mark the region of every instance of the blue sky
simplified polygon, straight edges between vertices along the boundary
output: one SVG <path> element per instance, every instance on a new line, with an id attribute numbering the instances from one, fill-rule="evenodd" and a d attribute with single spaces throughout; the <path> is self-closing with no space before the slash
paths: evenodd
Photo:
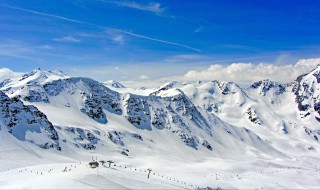
<path id="1" fill-rule="evenodd" d="M 0 67 L 6 67 L 15 71 L 26 72 L 38 67 L 48 70 L 61 69 L 69 74 L 93 77 L 99 80 L 106 80 L 113 79 L 121 81 L 155 79 L 184 74 L 191 70 L 209 69 L 210 65 L 217 64 L 225 66 L 238 62 L 255 64 L 266 63 L 278 66 L 291 64 L 295 64 L 298 59 L 318 57 L 320 50 L 320 0 L 300 0 L 233 0 L 171 1 L 161 0 L 157 1 L 105 0 L 30 0 L 26 1 L 18 0 L 1 0 L 0 5 Z"/>

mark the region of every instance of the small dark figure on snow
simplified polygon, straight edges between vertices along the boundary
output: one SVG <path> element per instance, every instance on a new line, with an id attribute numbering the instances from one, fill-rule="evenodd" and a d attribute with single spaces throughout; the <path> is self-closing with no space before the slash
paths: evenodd
<path id="1" fill-rule="evenodd" d="M 151 171 L 153 170 L 151 169 L 147 169 L 149 173 L 148 174 L 148 179 L 149 179 Z"/>
<path id="2" fill-rule="evenodd" d="M 91 161 L 93 162 L 89 162 L 89 164 L 91 168 L 95 168 L 99 167 L 99 163 L 96 161 Z"/>

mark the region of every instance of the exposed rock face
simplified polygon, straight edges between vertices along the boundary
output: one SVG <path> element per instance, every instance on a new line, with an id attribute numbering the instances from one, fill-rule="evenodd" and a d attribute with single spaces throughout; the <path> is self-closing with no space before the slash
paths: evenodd
<path id="1" fill-rule="evenodd" d="M 72 143 L 78 147 L 88 150 L 96 149 L 106 144 L 112 147 L 116 147 L 127 155 L 129 148 L 132 155 L 131 142 L 140 143 L 151 148 L 154 141 L 165 143 L 165 139 L 190 151 L 198 150 L 210 154 L 218 152 L 227 147 L 239 150 L 242 143 L 264 152 L 270 151 L 275 153 L 274 149 L 251 130 L 257 132 L 270 129 L 282 135 L 294 132 L 290 123 L 295 123 L 299 121 L 289 121 L 280 113 L 275 111 L 286 104 L 296 106 L 293 98 L 297 97 L 298 106 L 304 108 L 301 112 L 307 118 L 316 114 L 320 108 L 314 88 L 305 87 L 298 82 L 290 85 L 286 85 L 266 80 L 257 82 L 245 89 L 232 82 L 214 81 L 202 81 L 186 83 L 171 82 L 163 85 L 153 91 L 149 89 L 143 92 L 127 89 L 118 84 L 110 85 L 102 83 L 86 78 L 65 78 L 61 76 L 53 77 L 53 73 L 49 74 L 40 70 L 35 71 L 22 77 L 18 80 L 10 80 L 3 82 L 0 86 L 10 97 L 14 97 L 28 104 L 34 105 L 49 116 L 53 123 L 59 123 L 60 128 L 57 133 L 63 138 L 62 143 Z M 67 114 L 62 117 L 67 120 L 66 124 L 60 118 L 52 115 L 51 108 Z M 296 115 L 298 109 L 290 113 L 290 117 Z M 78 121 L 67 118 L 69 113 Z M 306 136 L 314 136 L 301 131 Z M 145 95 L 132 94 L 130 93 L 140 93 Z M 314 82 L 318 81 L 317 74 Z M 311 126 L 311 131 L 316 131 Z M 300 92 L 302 88 L 306 92 Z M 255 127 L 259 124 L 263 127 Z"/>
<path id="2" fill-rule="evenodd" d="M 248 119 L 253 123 L 260 125 L 262 124 L 262 122 L 259 117 L 255 110 L 252 108 L 248 108 L 247 112 L 245 113 L 248 115 Z"/>
<path id="3" fill-rule="evenodd" d="M 107 123 L 107 118 L 103 110 L 104 109 L 117 114 L 122 114 L 122 110 L 120 106 L 120 98 L 119 94 L 109 89 L 100 83 L 90 79 L 84 78 L 70 78 L 66 79 L 62 79 L 43 84 L 43 85 L 37 83 L 29 86 L 22 87 L 19 97 L 26 101 L 33 102 L 39 102 L 50 103 L 50 100 L 55 99 L 55 97 L 63 96 L 65 100 L 70 99 L 73 101 L 72 97 L 76 98 L 79 94 L 82 98 L 81 105 L 78 105 L 81 112 L 100 123 Z M 70 107 L 72 102 L 63 102 L 66 107 Z M 77 103 L 74 101 L 73 105 Z"/>
<path id="4" fill-rule="evenodd" d="M 273 92 L 275 95 L 279 95 L 284 93 L 286 90 L 286 85 L 275 82 L 268 80 L 261 80 L 263 81 L 256 82 L 249 87 L 251 88 L 258 89 L 260 94 L 262 94 L 264 96 L 271 90 L 273 90 Z"/>
<path id="5" fill-rule="evenodd" d="M 118 89 L 125 88 L 126 88 L 124 85 L 119 82 L 112 80 L 107 81 L 103 82 L 104 85 L 109 86 L 115 88 L 120 88 Z"/>
<path id="6" fill-rule="evenodd" d="M 92 150 L 96 149 L 96 146 L 100 139 L 90 131 L 85 129 L 78 128 L 72 127 L 66 127 L 65 130 L 69 132 L 74 142 L 76 147 L 81 147 L 87 150 Z"/>
<path id="7" fill-rule="evenodd" d="M 127 94 L 123 97 L 124 102 L 125 101 L 124 105 L 125 113 L 126 111 L 125 116 L 129 122 L 138 128 L 144 129 L 151 130 L 150 121 L 151 119 L 150 114 L 150 110 L 149 105 L 146 98 L 135 95 Z"/>
<path id="8" fill-rule="evenodd" d="M 318 67 L 308 74 L 303 75 L 299 76 L 295 82 L 293 84 L 292 92 L 295 94 L 296 98 L 296 103 L 298 104 L 298 108 L 302 113 L 303 111 L 303 116 L 301 117 L 308 117 L 313 112 L 315 112 L 314 116 L 320 123 L 320 83 L 320 67 Z"/>
<path id="9" fill-rule="evenodd" d="M 213 149 L 211 145 L 210 145 L 208 141 L 204 140 L 202 143 L 202 147 L 203 146 L 209 150 L 212 151 Z"/>
<path id="10" fill-rule="evenodd" d="M 39 111 L 36 107 L 32 106 L 26 106 L 16 97 L 11 99 L 7 95 L 0 91 L 0 118 L 3 124 L 5 124 L 8 131 L 19 140 L 26 141 L 33 143 L 40 147 L 45 149 L 52 148 L 60 149 L 58 141 L 59 138 L 57 133 L 52 124 L 43 113 Z"/>
<path id="11" fill-rule="evenodd" d="M 193 132 L 192 127 L 197 127 L 205 131 L 208 135 L 212 135 L 211 127 L 206 120 L 192 103 L 181 90 L 176 95 L 167 97 L 153 96 L 144 97 L 135 95 L 127 94 L 124 97 L 125 116 L 129 122 L 135 126 L 140 129 L 153 130 L 153 128 L 162 130 L 164 129 L 171 130 L 172 134 L 175 134 L 182 142 L 191 147 L 195 149 L 198 149 L 199 140 Z"/>

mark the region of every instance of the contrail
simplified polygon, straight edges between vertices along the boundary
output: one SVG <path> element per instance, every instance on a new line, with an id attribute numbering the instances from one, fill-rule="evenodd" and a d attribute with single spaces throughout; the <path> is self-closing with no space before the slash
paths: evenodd
<path id="1" fill-rule="evenodd" d="M 173 42 L 162 40 L 154 38 L 149 37 L 142 35 L 138 34 L 125 31 L 121 30 L 119 30 L 120 32 L 133 36 L 140 38 L 141 38 L 153 41 L 169 44 L 177 46 L 186 48 L 196 51 L 201 52 L 201 50 L 191 47 L 186 45 Z"/>
<path id="2" fill-rule="evenodd" d="M 76 23 L 80 24 L 89 25 L 101 28 L 115 30 L 125 34 L 130 35 L 135 37 L 144 39 L 157 42 L 168 44 L 176 46 L 185 48 L 190 49 L 194 51 L 201 52 L 201 50 L 191 47 L 186 45 L 159 39 L 155 38 L 153 38 L 139 34 L 134 33 L 119 29 L 115 28 L 105 27 L 106 26 L 101 26 L 94 24 L 77 20 L 69 18 L 51 14 L 46 13 L 17 7 L 2 5 L 0 6 L 8 8 L 35 14 L 45 16 L 54 18 L 67 21 Z"/>
<path id="3" fill-rule="evenodd" d="M 9 8 L 22 11 L 32 13 L 34 14 L 46 16 L 56 18 L 62 20 L 73 22 L 81 24 L 88 24 L 88 23 L 72 19 L 71 19 L 64 17 L 51 14 L 40 12 L 32 10 L 25 9 L 17 7 L 8 6 L 4 5 L 1 6 Z"/>

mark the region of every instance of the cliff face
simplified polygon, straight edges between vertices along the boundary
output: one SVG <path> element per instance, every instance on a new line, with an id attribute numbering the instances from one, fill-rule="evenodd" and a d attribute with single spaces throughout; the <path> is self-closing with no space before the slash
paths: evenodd
<path id="1" fill-rule="evenodd" d="M 26 141 L 33 143 L 42 148 L 48 149 L 49 148 L 55 148 L 60 150 L 59 143 L 59 137 L 51 122 L 47 118 L 45 114 L 44 114 L 35 107 L 31 105 L 25 105 L 17 98 L 10 98 L 0 90 L 0 116 L 1 122 L 6 126 L 1 126 L 2 130 L 6 130 L 19 140 Z"/>

